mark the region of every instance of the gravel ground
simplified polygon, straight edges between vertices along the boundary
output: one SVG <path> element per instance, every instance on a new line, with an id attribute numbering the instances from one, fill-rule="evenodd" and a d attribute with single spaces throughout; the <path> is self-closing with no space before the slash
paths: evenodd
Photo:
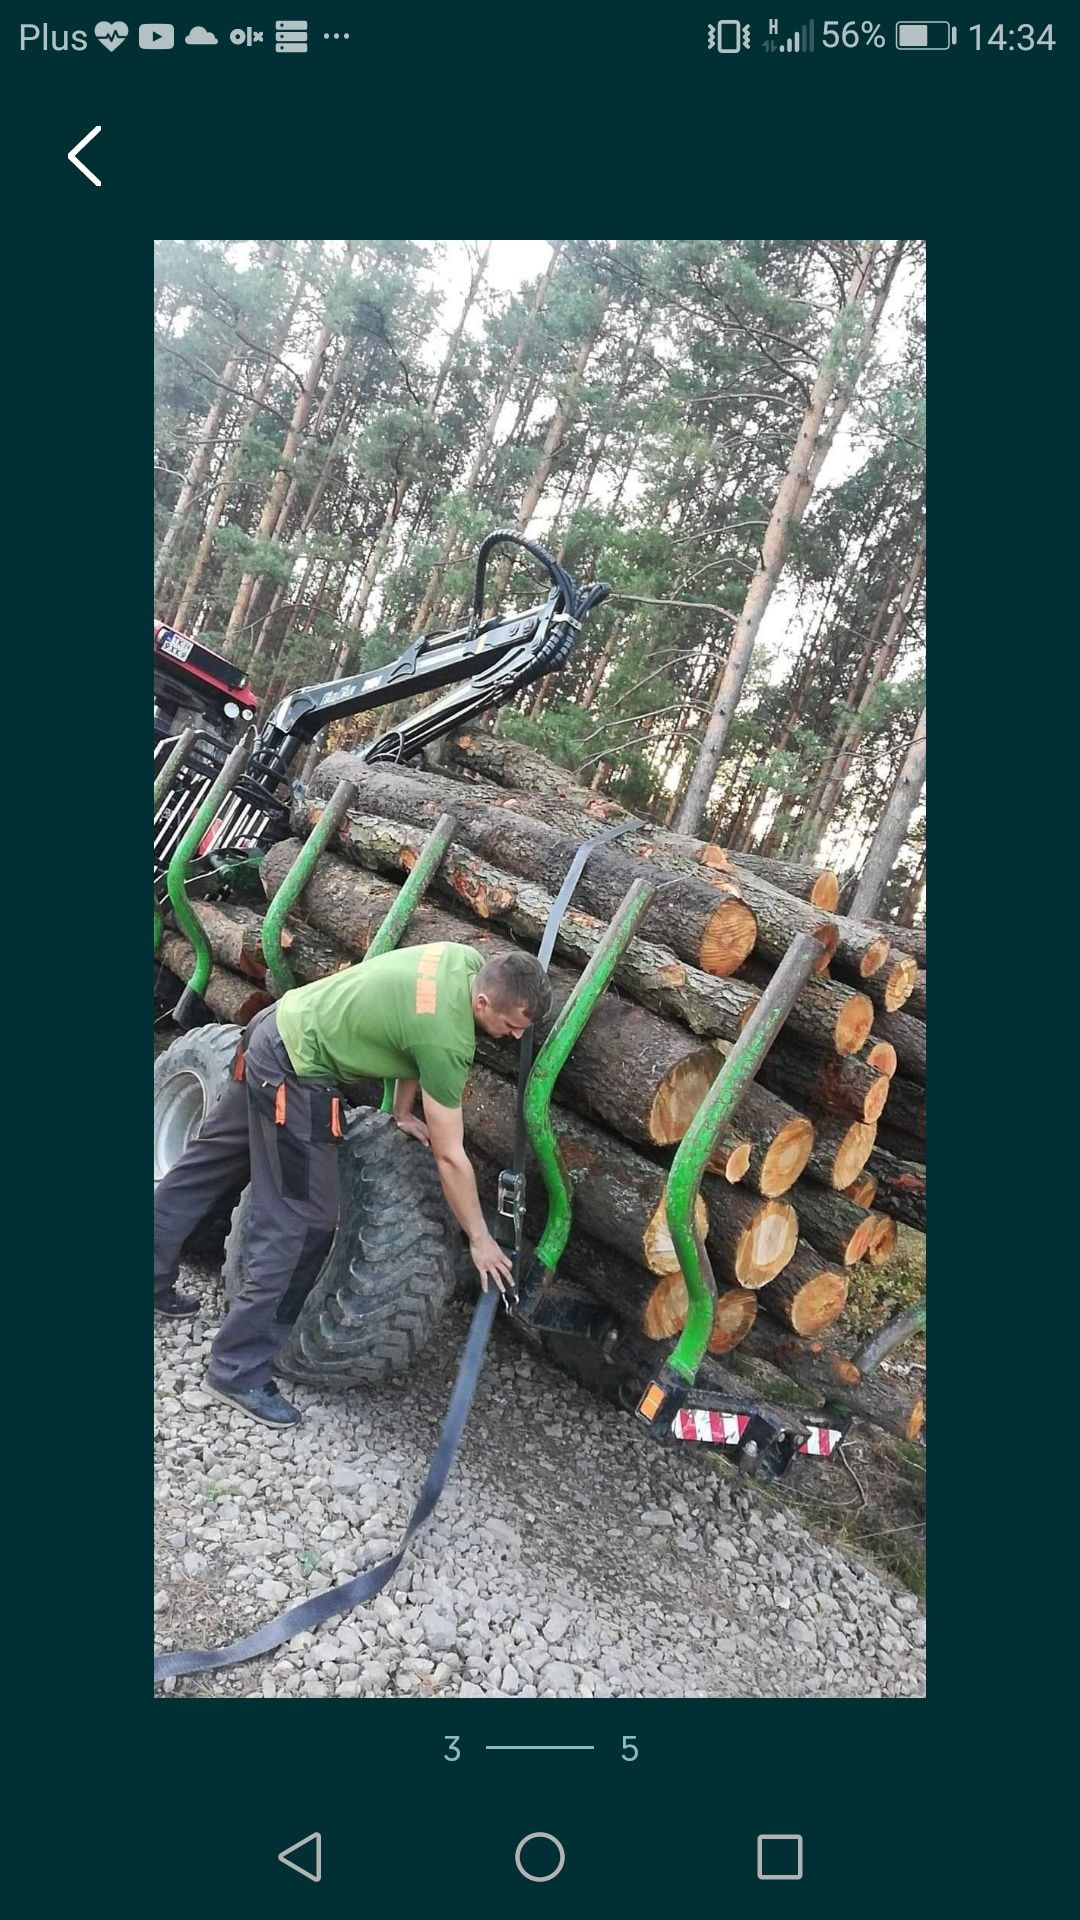
<path id="1" fill-rule="evenodd" d="M 497 1326 L 452 1479 L 432 1520 L 389 1587 L 373 1604 L 246 1668 L 166 1683 L 166 1692 L 207 1697 L 913 1697 L 923 1692 L 924 1618 L 914 1595 L 814 1537 L 789 1514 L 699 1451 L 663 1449 L 627 1419 L 527 1352 L 508 1330 Z M 445 1339 L 408 1378 L 374 1393 L 336 1396 L 289 1388 L 305 1415 L 303 1427 L 280 1435 L 233 1412 L 205 1391 L 204 1368 L 216 1321 L 211 1314 L 157 1329 L 158 1460 L 156 1621 L 160 1647 L 220 1644 L 389 1553 L 404 1527 L 437 1437 L 466 1328 L 468 1310 L 456 1305 L 446 1317 Z M 181 1280 L 213 1303 L 211 1276 L 189 1268 Z"/>

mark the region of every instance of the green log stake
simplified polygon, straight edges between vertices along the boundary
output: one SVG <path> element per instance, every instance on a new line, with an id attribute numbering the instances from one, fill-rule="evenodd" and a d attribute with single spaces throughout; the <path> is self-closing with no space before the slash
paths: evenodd
<path id="1" fill-rule="evenodd" d="M 247 765 L 255 730 L 250 729 L 233 749 L 173 854 L 166 876 L 167 891 L 177 922 L 196 954 L 195 967 L 186 987 L 188 993 L 202 998 L 212 970 L 213 957 L 208 938 L 186 895 L 188 868 L 201 840 L 219 811 L 221 803 Z"/>
<path id="2" fill-rule="evenodd" d="M 357 797 L 357 787 L 344 778 L 336 788 L 314 829 L 302 846 L 267 909 L 262 928 L 262 945 L 268 973 L 278 996 L 296 986 L 295 978 L 284 957 L 281 940 L 286 919 L 302 892 L 323 852 Z"/>
<path id="3" fill-rule="evenodd" d="M 533 1064 L 526 1087 L 524 1105 L 526 1132 L 541 1169 L 548 1197 L 548 1217 L 535 1253 L 539 1264 L 552 1273 L 557 1268 L 568 1240 L 572 1219 L 572 1194 L 549 1113 L 556 1080 L 608 983 L 640 919 L 655 897 L 656 885 L 641 879 L 631 885 L 577 983 L 559 1013 Z"/>
<path id="4" fill-rule="evenodd" d="M 196 729 L 190 726 L 185 728 L 175 743 L 154 783 L 154 810 L 155 816 L 167 793 L 195 737 Z"/>
<path id="5" fill-rule="evenodd" d="M 667 1370 L 691 1385 L 707 1349 L 716 1298 L 715 1278 L 694 1218 L 701 1180 L 721 1127 L 731 1118 L 748 1084 L 753 1080 L 799 994 L 821 959 L 821 947 L 811 934 L 799 934 L 791 944 L 683 1137 L 669 1171 L 665 1194 L 667 1220 L 688 1293 L 689 1310 L 683 1331 L 665 1366 Z"/>

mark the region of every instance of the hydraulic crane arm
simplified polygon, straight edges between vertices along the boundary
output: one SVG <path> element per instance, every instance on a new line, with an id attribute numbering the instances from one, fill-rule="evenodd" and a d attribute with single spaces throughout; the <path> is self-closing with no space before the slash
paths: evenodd
<path id="1" fill-rule="evenodd" d="M 513 530 L 500 530 L 486 537 L 478 552 L 472 611 L 467 625 L 445 635 L 418 638 L 393 663 L 321 685 L 304 688 L 285 696 L 261 731 L 242 787 L 251 795 L 257 788 L 268 800 L 280 782 L 288 780 L 295 754 L 333 721 L 459 682 L 453 693 L 425 707 L 367 745 L 357 756 L 366 761 L 407 759 L 483 710 L 505 704 L 523 687 L 559 667 L 568 656 L 586 615 L 607 597 L 611 589 L 602 583 L 584 590 L 543 547 Z M 542 563 L 553 583 L 547 600 L 523 612 L 482 620 L 485 575 L 490 554 L 498 544 L 518 545 Z"/>

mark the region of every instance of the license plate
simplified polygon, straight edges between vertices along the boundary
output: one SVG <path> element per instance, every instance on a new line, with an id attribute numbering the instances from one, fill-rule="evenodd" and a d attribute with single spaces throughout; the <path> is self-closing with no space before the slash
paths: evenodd
<path id="1" fill-rule="evenodd" d="M 180 660 L 185 660 L 190 656 L 194 644 L 193 640 L 179 633 L 169 632 L 160 639 L 159 645 L 162 652 Z"/>

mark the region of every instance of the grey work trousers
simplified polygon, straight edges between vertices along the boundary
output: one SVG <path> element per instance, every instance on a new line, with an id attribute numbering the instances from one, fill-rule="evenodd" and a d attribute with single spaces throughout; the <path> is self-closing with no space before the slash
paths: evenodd
<path id="1" fill-rule="evenodd" d="M 336 1088 L 316 1079 L 297 1077 L 277 1029 L 275 1007 L 257 1013 L 243 1035 L 244 1078 L 232 1079 L 183 1154 L 162 1180 L 155 1194 L 155 1292 L 166 1292 L 177 1283 L 182 1247 L 215 1206 L 250 1173 L 251 1204 L 243 1288 L 228 1310 L 212 1346 L 207 1378 L 214 1384 L 236 1390 L 267 1383 L 272 1361 L 284 1344 L 332 1244 L 338 1216 L 339 1182 Z"/>

